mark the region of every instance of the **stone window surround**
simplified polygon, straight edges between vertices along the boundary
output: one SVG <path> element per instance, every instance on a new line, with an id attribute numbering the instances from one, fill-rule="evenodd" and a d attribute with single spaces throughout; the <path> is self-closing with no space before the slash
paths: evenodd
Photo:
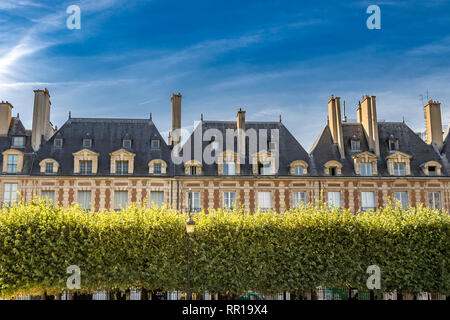
<path id="1" fill-rule="evenodd" d="M 236 175 L 240 175 L 240 159 L 239 154 L 231 150 L 226 150 L 221 153 L 217 155 L 218 173 L 219 175 L 223 175 L 223 164 L 226 162 L 234 162 L 235 164 L 235 171 Z"/>
<path id="2" fill-rule="evenodd" d="M 327 161 L 324 165 L 324 171 L 325 175 L 330 175 L 330 168 L 332 167 L 336 167 L 337 169 L 337 174 L 338 176 L 341 175 L 341 172 L 343 165 L 339 162 L 335 160 L 329 160 L 331 161 Z"/>
<path id="3" fill-rule="evenodd" d="M 277 173 L 276 172 L 276 162 L 275 155 L 274 155 L 266 150 L 262 150 L 252 155 L 252 170 L 254 175 L 258 175 L 258 165 L 260 164 L 269 162 L 270 164 L 270 170 L 272 175 Z"/>
<path id="4" fill-rule="evenodd" d="M 201 175 L 202 173 L 202 164 L 196 160 L 189 160 L 184 164 L 185 170 L 185 174 L 187 175 L 191 175 L 190 172 L 190 167 L 195 166 L 197 169 L 197 175 Z"/>
<path id="5" fill-rule="evenodd" d="M 303 175 L 307 175 L 308 171 L 307 172 L 308 165 L 305 161 L 301 160 L 294 160 L 290 165 L 290 171 L 291 175 L 295 175 L 295 167 L 302 167 L 303 169 Z"/>
<path id="6" fill-rule="evenodd" d="M 190 188 L 192 190 L 188 190 L 190 189 L 183 190 L 183 198 L 181 202 L 182 204 L 182 211 L 184 212 L 188 212 L 189 208 L 188 207 L 188 193 L 191 192 L 198 192 L 199 194 L 200 211 L 205 210 L 203 207 L 203 191 L 201 187 L 196 187 L 194 188 Z M 192 204 L 191 205 L 193 208 Z"/>
<path id="7" fill-rule="evenodd" d="M 436 167 L 436 176 L 440 176 L 441 174 L 441 170 L 442 166 L 439 162 L 431 160 L 421 165 L 422 171 L 423 169 L 424 174 L 428 176 L 429 175 L 429 171 L 428 170 L 430 166 L 432 166 Z"/>
<path id="8" fill-rule="evenodd" d="M 154 174 L 154 164 L 161 164 L 161 174 L 166 174 L 167 172 L 167 165 L 165 161 L 161 159 L 153 159 L 148 163 L 149 171 L 150 174 Z"/>
<path id="9" fill-rule="evenodd" d="M 110 173 L 115 175 L 116 171 L 116 161 L 128 161 L 128 174 L 133 174 L 134 170 L 134 157 L 137 155 L 122 148 L 121 148 L 109 154 L 110 156 Z"/>
<path id="10" fill-rule="evenodd" d="M 221 188 L 219 192 L 219 208 L 224 208 L 224 193 L 227 192 L 234 192 L 235 194 L 235 205 L 236 205 L 235 209 L 238 209 L 240 206 L 240 194 L 239 190 L 230 188 L 226 187 L 228 188 Z"/>
<path id="11" fill-rule="evenodd" d="M 372 164 L 372 175 L 375 175 L 374 176 L 378 174 L 377 169 L 377 156 L 370 152 L 366 151 L 361 153 L 360 153 L 352 157 L 354 160 L 354 169 L 356 174 L 359 175 L 361 174 L 361 164 L 364 163 L 368 163 Z"/>
<path id="12" fill-rule="evenodd" d="M 399 151 L 396 152 L 386 157 L 388 171 L 391 176 L 395 175 L 394 174 L 394 163 L 404 163 L 405 165 L 405 175 L 407 176 L 411 175 L 410 164 L 410 159 L 413 157 L 409 155 Z"/>
<path id="13" fill-rule="evenodd" d="M 7 149 L 2 153 L 3 157 L 3 166 L 2 171 L 3 173 L 7 173 L 8 156 L 11 155 L 16 155 L 18 156 L 17 163 L 17 169 L 16 173 L 21 173 L 21 172 L 23 168 L 23 154 L 21 151 L 14 149 Z"/>
<path id="14" fill-rule="evenodd" d="M 59 169 L 59 163 L 55 160 L 51 158 L 48 158 L 41 160 L 39 164 L 40 168 L 40 172 L 42 173 L 46 173 L 46 163 L 50 162 L 53 163 L 53 173 L 57 173 Z"/>
<path id="15" fill-rule="evenodd" d="M 88 149 L 83 149 L 79 151 L 74 153 L 73 152 L 74 160 L 74 173 L 80 173 L 80 161 L 92 161 L 92 174 L 96 174 L 98 170 L 98 159 L 99 153 L 97 153 Z"/>

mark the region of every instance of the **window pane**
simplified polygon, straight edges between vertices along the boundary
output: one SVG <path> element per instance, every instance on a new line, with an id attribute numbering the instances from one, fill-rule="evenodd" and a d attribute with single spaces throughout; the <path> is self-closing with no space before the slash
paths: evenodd
<path id="1" fill-rule="evenodd" d="M 267 162 L 263 164 L 262 170 L 262 174 L 265 175 L 270 175 L 271 173 L 270 162 Z"/>
<path id="2" fill-rule="evenodd" d="M 128 191 L 115 191 L 114 194 L 114 208 L 115 210 L 119 210 L 123 209 L 127 207 L 128 197 Z"/>
<path id="3" fill-rule="evenodd" d="M 395 163 L 394 166 L 394 175 L 401 176 L 405 176 L 406 174 L 406 165 L 403 163 Z"/>
<path id="4" fill-rule="evenodd" d="M 83 209 L 86 210 L 90 210 L 91 196 L 91 191 L 78 191 L 78 202 Z"/>
<path id="5" fill-rule="evenodd" d="M 153 169 L 154 174 L 161 174 L 162 168 L 161 163 L 155 163 Z"/>
<path id="6" fill-rule="evenodd" d="M 234 192 L 224 192 L 224 208 L 226 208 L 233 209 L 236 199 L 236 193 Z"/>
<path id="7" fill-rule="evenodd" d="M 340 192 L 328 192 L 328 203 L 330 208 L 336 207 L 340 207 Z"/>
<path id="8" fill-rule="evenodd" d="M 151 143 L 151 148 L 154 149 L 159 149 L 160 147 L 160 140 L 152 140 Z"/>
<path id="9" fill-rule="evenodd" d="M 407 209 L 408 207 L 408 193 L 406 192 L 395 192 L 394 196 L 396 197 L 394 198 L 400 202 L 403 209 Z"/>
<path id="10" fill-rule="evenodd" d="M 295 175 L 301 175 L 299 176 L 303 175 L 303 167 L 301 166 L 296 166 L 295 169 Z"/>
<path id="11" fill-rule="evenodd" d="M 80 173 L 85 174 L 91 174 L 92 172 L 92 161 L 86 161 L 82 160 L 84 161 L 80 161 Z"/>
<path id="12" fill-rule="evenodd" d="M 225 162 L 223 166 L 223 174 L 226 175 L 235 175 L 235 163 L 233 162 Z"/>
<path id="13" fill-rule="evenodd" d="M 441 196 L 440 192 L 431 192 L 428 194 L 429 202 L 429 207 L 433 209 L 437 209 L 439 210 L 442 208 L 441 203 Z"/>
<path id="14" fill-rule="evenodd" d="M 300 207 L 302 203 L 304 206 L 306 203 L 306 192 L 294 192 L 294 207 Z"/>
<path id="15" fill-rule="evenodd" d="M 150 194 L 150 198 L 151 204 L 155 204 L 159 207 L 161 207 L 163 205 L 164 201 L 164 192 L 162 191 L 151 191 Z"/>
<path id="16" fill-rule="evenodd" d="M 51 200 L 51 203 L 54 204 L 55 202 L 55 191 L 51 190 L 46 190 L 41 192 L 41 198 Z"/>
<path id="17" fill-rule="evenodd" d="M 4 203 L 10 205 L 15 202 L 17 201 L 17 196 L 18 184 L 16 183 L 5 183 L 4 186 Z"/>
<path id="18" fill-rule="evenodd" d="M 25 144 L 25 137 L 13 137 L 12 140 L 12 146 L 15 147 L 23 147 Z"/>
<path id="19" fill-rule="evenodd" d="M 261 210 L 266 211 L 270 210 L 272 206 L 271 205 L 271 193 L 270 191 L 268 192 L 258 192 L 258 206 L 259 206 Z"/>
<path id="20" fill-rule="evenodd" d="M 116 174 L 128 174 L 128 161 L 116 161 Z"/>
<path id="21" fill-rule="evenodd" d="M 90 139 L 84 139 L 83 142 L 83 147 L 88 148 L 90 148 L 92 144 L 92 140 Z"/>
<path id="22" fill-rule="evenodd" d="M 7 173 L 17 173 L 17 167 L 18 159 L 18 155 L 8 155 L 7 162 Z"/>
<path id="23" fill-rule="evenodd" d="M 187 192 L 186 203 L 186 207 L 189 212 L 189 195 L 191 198 L 191 212 L 201 211 L 200 200 L 200 192 L 190 192 L 192 193 Z"/>
<path id="24" fill-rule="evenodd" d="M 361 176 L 372 176 L 372 164 L 370 163 L 361 163 L 360 167 L 361 169 Z"/>
<path id="25" fill-rule="evenodd" d="M 362 209 L 363 211 L 371 209 L 373 210 L 375 209 L 374 192 L 361 192 L 362 205 Z"/>
<path id="26" fill-rule="evenodd" d="M 53 163 L 51 162 L 46 162 L 45 165 L 45 172 L 48 173 L 53 173 Z"/>

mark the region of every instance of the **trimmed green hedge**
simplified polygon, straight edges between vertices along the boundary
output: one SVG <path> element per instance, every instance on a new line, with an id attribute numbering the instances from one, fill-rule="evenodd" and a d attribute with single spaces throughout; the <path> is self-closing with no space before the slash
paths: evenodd
<path id="1" fill-rule="evenodd" d="M 317 207 L 307 206 L 281 214 L 271 212 L 248 214 L 239 209 L 231 212 L 217 211 L 209 214 L 201 213 L 195 214 L 196 228 L 192 239 L 191 270 L 192 292 L 201 292 L 241 294 L 249 290 L 265 293 L 286 291 L 301 293 L 319 286 L 336 288 L 353 287 L 366 288 L 367 266 L 375 264 L 381 268 L 381 286 L 385 292 L 401 289 L 414 293 L 422 291 L 450 294 L 449 251 L 450 246 L 449 215 L 422 207 L 405 210 L 395 206 L 355 215 L 346 210 L 329 210 L 324 204 Z M 118 212 L 84 212 L 77 206 L 65 210 L 42 201 L 34 201 L 27 206 L 22 203 L 0 210 L 0 296 L 6 297 L 22 294 L 55 294 L 66 290 L 66 267 L 77 264 L 81 270 L 81 291 L 86 292 L 141 287 L 151 290 L 186 290 L 186 248 L 185 215 L 168 208 L 143 209 L 133 206 Z"/>

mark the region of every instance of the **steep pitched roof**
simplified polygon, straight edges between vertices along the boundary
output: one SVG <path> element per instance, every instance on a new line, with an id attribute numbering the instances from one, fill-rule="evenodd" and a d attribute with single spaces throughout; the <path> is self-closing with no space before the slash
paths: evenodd
<path id="1" fill-rule="evenodd" d="M 99 153 L 98 162 L 98 171 L 97 175 L 110 175 L 110 153 L 123 148 L 123 139 L 132 139 L 132 146 L 128 151 L 135 153 L 134 164 L 134 171 L 133 175 L 148 175 L 148 162 L 154 159 L 161 159 L 165 161 L 170 169 L 170 149 L 167 145 L 152 121 L 148 119 L 116 119 L 94 118 L 70 118 L 66 122 L 50 140 L 43 144 L 39 151 L 33 169 L 33 174 L 39 174 L 39 162 L 46 158 L 54 158 L 60 165 L 60 170 L 59 174 L 68 175 L 73 175 L 74 161 L 73 153 L 83 149 L 83 139 L 87 138 L 92 139 L 92 146 L 90 150 Z M 151 139 L 156 139 L 160 140 L 160 149 L 156 150 L 151 148 Z M 56 148 L 53 141 L 58 138 L 64 139 L 62 148 Z"/>
<path id="2" fill-rule="evenodd" d="M 247 132 L 251 130 L 255 130 L 257 138 L 257 147 L 253 146 L 258 152 L 262 150 L 267 150 L 267 142 L 259 140 L 265 137 L 258 134 L 263 130 L 266 130 L 268 141 L 272 139 L 272 130 L 278 130 L 279 138 L 279 168 L 278 175 L 288 175 L 291 162 L 298 160 L 303 160 L 310 166 L 309 155 L 284 125 L 280 122 L 256 122 L 248 121 L 245 123 Z M 189 145 L 192 151 L 194 148 L 194 136 L 197 134 L 203 136 L 206 131 L 210 129 L 217 130 L 223 136 L 222 150 L 217 150 L 216 155 L 227 149 L 226 142 L 226 130 L 237 130 L 237 125 L 235 121 L 201 121 L 194 131 L 183 146 L 181 154 L 185 153 Z M 241 171 L 240 175 L 253 175 L 252 169 L 250 149 L 248 141 L 246 145 L 245 164 L 241 164 Z M 218 167 L 216 163 L 208 164 L 202 158 L 203 175 L 215 176 L 218 175 Z M 177 165 L 176 174 L 184 175 L 184 164 Z M 202 141 L 202 151 L 212 142 L 210 141 Z M 235 140 L 233 149 L 237 153 L 237 141 Z M 194 159 L 193 151 L 191 156 L 186 158 Z"/>
<path id="3" fill-rule="evenodd" d="M 398 140 L 398 151 L 411 155 L 412 157 L 410 161 L 411 173 L 414 176 L 425 176 L 420 167 L 423 163 L 433 160 L 443 164 L 441 157 L 435 151 L 432 146 L 427 144 L 404 123 L 400 122 L 379 122 L 378 126 L 380 149 L 380 157 L 377 162 L 379 176 L 386 176 L 390 175 L 387 169 L 386 157 L 392 153 L 389 148 L 388 142 L 391 136 Z M 357 154 L 366 151 L 370 151 L 362 125 L 359 123 L 342 123 L 344 139 L 345 159 L 340 159 L 340 155 L 337 144 L 333 143 L 330 129 L 327 124 L 310 152 L 315 170 L 316 175 L 324 175 L 323 165 L 330 160 L 335 160 L 342 163 L 342 176 L 356 176 L 354 169 L 354 161 L 352 157 Z M 360 142 L 360 150 L 356 151 L 352 151 L 351 146 L 351 141 L 352 137 L 356 137 Z M 447 172 L 443 169 L 443 175 Z"/>

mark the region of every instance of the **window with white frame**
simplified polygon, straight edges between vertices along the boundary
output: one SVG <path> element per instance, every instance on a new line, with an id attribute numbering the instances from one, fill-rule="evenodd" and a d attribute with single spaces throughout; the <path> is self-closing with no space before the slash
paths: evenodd
<path id="1" fill-rule="evenodd" d="M 159 207 L 161 207 L 164 203 L 164 192 L 162 191 L 151 191 L 150 194 L 150 200 L 152 205 L 153 203 Z"/>
<path id="2" fill-rule="evenodd" d="M 52 173 L 53 173 L 53 162 L 46 162 L 45 165 L 45 173 L 49 174 Z"/>
<path id="3" fill-rule="evenodd" d="M 12 138 L 12 147 L 24 147 L 25 145 L 25 137 L 21 136 L 16 136 Z"/>
<path id="4" fill-rule="evenodd" d="M 354 151 L 359 151 L 360 149 L 360 141 L 356 139 L 352 139 L 351 142 L 351 150 Z"/>
<path id="5" fill-rule="evenodd" d="M 361 192 L 361 203 L 362 209 L 363 211 L 370 210 L 374 210 L 375 208 L 375 203 L 374 192 Z"/>
<path id="6" fill-rule="evenodd" d="M 128 199 L 128 191 L 116 190 L 114 193 L 114 209 L 117 210 L 125 209 L 127 207 Z"/>
<path id="7" fill-rule="evenodd" d="M 263 211 L 267 211 L 271 210 L 272 206 L 271 201 L 271 192 L 269 191 L 262 191 L 258 192 L 258 207 Z"/>
<path id="8" fill-rule="evenodd" d="M 162 172 L 162 164 L 160 163 L 154 163 L 153 168 L 153 173 L 156 174 L 161 174 Z"/>
<path id="9" fill-rule="evenodd" d="M 439 192 L 430 192 L 428 193 L 428 197 L 429 207 L 432 209 L 442 209 L 441 198 L 441 193 Z"/>
<path id="10" fill-rule="evenodd" d="M 91 191 L 87 191 L 83 190 L 84 191 L 79 190 L 81 191 L 78 191 L 78 202 L 82 209 L 86 210 L 90 210 L 91 204 Z"/>
<path id="11" fill-rule="evenodd" d="M 46 200 L 50 200 L 53 205 L 55 202 L 55 191 L 53 190 L 45 190 L 41 192 L 41 198 Z"/>
<path id="12" fill-rule="evenodd" d="M 13 203 L 17 202 L 18 193 L 17 195 L 18 188 L 18 184 L 16 183 L 5 183 L 4 186 L 4 196 L 3 201 L 5 204 L 10 205 Z"/>
<path id="13" fill-rule="evenodd" d="M 395 163 L 393 164 L 394 170 L 394 175 L 399 176 L 405 176 L 406 174 L 406 164 L 404 163 Z"/>
<path id="14" fill-rule="evenodd" d="M 328 204 L 330 208 L 336 207 L 340 207 L 341 206 L 340 197 L 340 192 L 328 192 Z"/>
<path id="15" fill-rule="evenodd" d="M 361 163 L 360 166 L 360 175 L 363 176 L 371 176 L 373 175 L 372 164 L 370 163 Z"/>
<path id="16" fill-rule="evenodd" d="M 18 161 L 18 155 L 13 154 L 9 154 L 7 157 L 7 173 L 17 173 Z"/>
<path id="17" fill-rule="evenodd" d="M 236 173 L 236 167 L 234 162 L 225 162 L 223 165 L 223 174 L 226 175 L 235 175 Z"/>
<path id="18" fill-rule="evenodd" d="M 304 205 L 306 205 L 306 192 L 294 192 L 293 194 L 294 202 L 294 206 L 295 208 L 299 207 L 303 204 Z"/>
<path id="19" fill-rule="evenodd" d="M 91 174 L 92 172 L 92 161 L 90 160 L 80 160 L 80 164 L 79 162 L 80 168 L 80 174 Z"/>
<path id="20" fill-rule="evenodd" d="M 303 174 L 303 167 L 301 166 L 296 166 L 294 169 L 294 174 L 298 176 L 302 176 Z"/>
<path id="21" fill-rule="evenodd" d="M 122 160 L 118 160 L 117 162 L 116 160 L 116 174 L 128 174 L 129 162 L 127 161 Z"/>
<path id="22" fill-rule="evenodd" d="M 400 202 L 403 209 L 407 209 L 408 207 L 408 193 L 403 191 L 399 192 L 395 192 L 394 195 L 395 199 Z"/>
<path id="23" fill-rule="evenodd" d="M 187 192 L 186 203 L 186 207 L 188 211 L 190 210 L 190 212 L 194 212 L 201 211 L 200 200 L 200 192 Z M 189 201 L 190 203 L 190 208 L 189 206 Z"/>
<path id="24" fill-rule="evenodd" d="M 228 208 L 232 210 L 236 201 L 236 192 L 230 191 L 225 191 L 223 195 L 224 204 L 223 206 L 224 208 Z"/>

